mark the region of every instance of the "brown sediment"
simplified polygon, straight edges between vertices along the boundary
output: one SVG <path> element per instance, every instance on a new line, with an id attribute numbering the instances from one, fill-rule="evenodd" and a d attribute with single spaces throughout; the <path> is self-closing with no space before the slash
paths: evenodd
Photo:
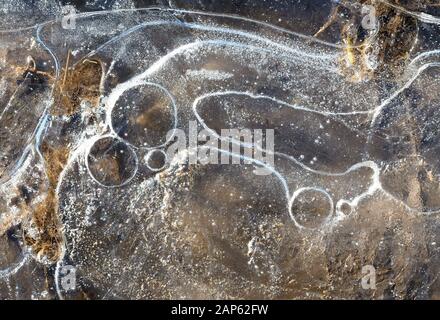
<path id="1" fill-rule="evenodd" d="M 405 66 L 408 62 L 411 50 L 417 37 L 417 20 L 385 4 L 369 0 L 362 3 L 365 5 L 372 5 L 375 9 L 375 13 L 379 28 L 374 39 L 365 46 L 355 49 L 357 59 L 355 63 L 352 67 L 358 70 L 358 80 L 365 78 L 372 78 L 379 74 L 388 74 L 397 76 L 403 72 Z M 368 58 L 374 58 L 376 66 L 372 68 L 367 64 Z M 397 0 L 394 3 L 399 4 Z"/>
<path id="2" fill-rule="evenodd" d="M 51 263 L 55 262 L 59 259 L 62 252 L 63 240 L 61 226 L 58 215 L 58 201 L 56 190 L 59 180 L 60 175 L 66 164 L 69 158 L 70 150 L 68 146 L 53 146 L 46 142 L 42 143 L 41 150 L 44 160 L 45 168 L 48 181 L 48 187 L 43 200 L 33 207 L 23 204 L 23 210 L 29 212 L 28 218 L 29 222 L 24 228 L 23 234 L 24 242 L 31 248 L 33 252 L 41 261 L 45 261 Z M 63 80 L 56 84 L 54 94 L 54 104 L 52 110 L 52 115 L 71 115 L 79 111 L 81 101 L 85 100 L 89 101 L 92 105 L 97 105 L 100 93 L 100 85 L 102 73 L 102 66 L 100 62 L 96 60 L 84 60 L 79 62 L 71 68 L 67 67 L 70 60 L 70 52 L 69 54 L 62 78 Z"/>
<path id="3" fill-rule="evenodd" d="M 380 50 L 378 56 L 382 68 L 386 68 L 387 65 L 392 70 L 400 70 L 407 63 L 409 56 L 411 50 L 417 37 L 417 20 L 414 18 L 397 11 L 393 8 L 382 4 L 377 7 L 377 15 L 380 21 L 380 26 L 376 45 L 379 45 Z M 396 0 L 396 4 L 400 3 Z"/>
<path id="4" fill-rule="evenodd" d="M 32 212 L 30 220 L 30 224 L 28 228 L 24 228 L 24 240 L 27 245 L 31 247 L 36 256 L 40 258 L 44 257 L 47 261 L 56 262 L 61 254 L 62 236 L 57 213 L 58 201 L 55 190 L 58 182 L 59 176 L 67 162 L 70 152 L 67 147 L 54 148 L 44 143 L 41 149 L 44 159 L 46 172 L 49 182 L 48 190 L 43 201 L 33 208 L 26 208 Z"/>
<path id="5" fill-rule="evenodd" d="M 146 127 L 148 126 L 153 130 L 157 129 L 160 130 L 160 121 L 157 121 L 163 111 L 164 106 L 166 106 L 168 102 L 163 99 L 158 99 L 153 105 L 149 106 L 148 110 L 146 110 L 138 115 L 133 119 L 131 119 L 131 122 L 136 124 L 137 125 L 142 127 Z"/>
<path id="6" fill-rule="evenodd" d="M 52 111 L 52 115 L 71 115 L 79 111 L 81 101 L 85 100 L 90 102 L 92 106 L 97 105 L 100 94 L 100 87 L 103 68 L 100 61 L 92 59 L 85 59 L 78 62 L 73 66 L 69 67 L 71 56 L 69 51 L 66 62 L 62 79 L 56 87 L 54 95 L 55 97 L 55 102 Z"/>
<path id="7" fill-rule="evenodd" d="M 345 21 L 341 24 L 341 34 L 345 47 L 340 59 L 341 71 L 346 75 L 348 79 L 355 82 L 373 78 L 380 74 L 398 75 L 402 73 L 405 65 L 408 61 L 411 50 L 417 37 L 417 22 L 416 18 L 409 16 L 386 4 L 372 0 L 364 0 L 359 2 L 359 6 L 368 6 L 375 9 L 375 17 L 378 23 L 378 29 L 375 34 L 368 37 L 360 22 L 363 17 L 360 11 L 362 7 L 353 8 L 353 3 L 346 1 L 341 2 L 316 34 L 315 36 L 319 35 L 331 25 L 338 22 L 338 16 L 334 13 L 339 11 L 341 6 L 346 7 L 350 10 L 357 12 L 349 20 Z M 400 5 L 400 0 L 392 1 L 393 4 Z"/>

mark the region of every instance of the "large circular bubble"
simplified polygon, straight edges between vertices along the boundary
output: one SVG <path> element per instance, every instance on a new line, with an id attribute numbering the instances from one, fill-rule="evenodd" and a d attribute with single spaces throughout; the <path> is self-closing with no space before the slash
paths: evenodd
<path id="1" fill-rule="evenodd" d="M 128 89 L 121 94 L 115 104 L 111 116 L 111 124 L 113 129 L 117 135 L 134 146 L 138 147 L 151 148 L 160 146 L 166 143 L 166 137 L 168 132 L 174 129 L 176 119 L 175 118 L 176 107 L 172 97 L 166 89 L 159 85 L 151 83 L 146 83 Z"/>
<path id="2" fill-rule="evenodd" d="M 86 158 L 87 166 L 90 174 L 95 181 L 104 186 L 114 187 L 115 186 L 122 186 L 131 180 L 137 172 L 138 164 L 137 156 L 129 145 L 119 139 L 108 136 L 107 137 L 103 137 L 94 142 L 89 151 Z"/>
<path id="3" fill-rule="evenodd" d="M 333 213 L 333 201 L 329 194 L 325 190 L 317 188 L 307 187 L 309 188 L 300 188 L 294 193 L 289 203 L 289 208 L 292 219 L 298 224 L 303 227 L 312 229 L 321 227 L 322 225 L 326 223 Z"/>

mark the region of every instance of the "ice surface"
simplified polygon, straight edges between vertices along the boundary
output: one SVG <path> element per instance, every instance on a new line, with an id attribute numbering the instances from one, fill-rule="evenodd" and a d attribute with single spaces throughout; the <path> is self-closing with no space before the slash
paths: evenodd
<path id="1" fill-rule="evenodd" d="M 434 6 L 406 6 L 394 1 L 379 1 L 375 8 L 379 25 L 373 30 L 363 28 L 362 1 L 272 1 L 261 4 L 250 3 L 217 5 L 214 1 L 170 1 L 165 4 L 137 1 L 89 2 L 77 7 L 67 22 L 62 17 L 64 3 L 30 5 L 23 1 L 13 8 L 11 0 L 0 5 L 0 297 L 49 299 L 176 298 L 438 298 L 440 293 L 439 270 L 439 136 L 439 17 Z M 165 152 L 179 132 L 189 132 L 192 124 L 219 138 L 222 129 L 274 129 L 274 150 L 258 150 L 274 157 L 273 164 L 261 163 L 220 147 L 203 146 L 239 160 L 240 164 L 188 164 L 195 150 L 191 146 L 170 160 Z M 362 266 L 373 265 L 377 271 L 376 290 L 361 288 Z M 76 284 L 73 291 L 65 288 L 66 265 L 76 269 Z M 244 147 L 243 141 L 230 136 L 226 141 Z M 268 169 L 269 175 L 254 174 L 256 167 Z M 44 13 L 36 18 L 35 11 Z"/>

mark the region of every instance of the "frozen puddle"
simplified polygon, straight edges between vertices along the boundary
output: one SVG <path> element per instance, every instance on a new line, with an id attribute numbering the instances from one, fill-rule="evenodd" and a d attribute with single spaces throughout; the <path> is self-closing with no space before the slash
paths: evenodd
<path id="1" fill-rule="evenodd" d="M 363 43 L 349 45 L 329 39 L 322 40 L 251 19 L 231 15 L 182 10 L 143 9 L 76 14 L 74 29 L 64 29 L 60 21 L 48 21 L 21 31 L 2 32 L 2 65 L 0 130 L 0 228 L 3 233 L 18 224 L 29 237 L 19 243 L 20 252 L 0 258 L 0 279 L 7 284 L 18 270 L 34 260 L 46 266 L 55 263 L 54 286 L 58 298 L 106 298 L 223 297 L 231 295 L 242 286 L 247 288 L 242 297 L 297 296 L 303 282 L 312 282 L 310 291 L 319 296 L 320 279 L 313 274 L 337 254 L 330 247 L 333 242 L 351 253 L 352 243 L 340 245 L 338 235 L 377 230 L 371 210 L 399 211 L 407 219 L 438 219 L 435 214 L 440 210 L 439 183 L 438 80 L 439 55 L 431 41 L 427 50 L 412 55 L 412 61 L 395 81 L 354 77 L 344 68 L 352 52 L 373 41 L 377 35 L 371 30 Z M 166 151 L 182 131 L 188 135 L 193 128 L 219 138 L 219 144 L 206 144 L 196 149 L 190 144 L 171 159 Z M 221 129 L 274 129 L 274 150 L 232 137 L 221 137 Z M 235 164 L 188 164 L 188 160 L 201 150 L 234 159 Z M 65 266 L 76 267 L 80 289 L 69 291 L 62 288 Z M 54 214 L 49 222 L 33 222 L 34 208 L 41 206 Z M 242 155 L 243 148 L 250 148 L 274 159 L 270 164 Z M 437 28 L 438 20 L 397 9 Z M 35 247 L 51 238 L 54 256 Z M 41 227 L 55 227 L 54 233 L 42 232 Z M 255 169 L 265 169 L 269 174 L 257 175 Z M 299 287 L 289 287 L 293 276 Z M 304 270 L 315 262 L 317 270 Z M 14 83 L 17 74 L 24 79 Z M 239 146 L 227 150 L 224 145 Z"/>

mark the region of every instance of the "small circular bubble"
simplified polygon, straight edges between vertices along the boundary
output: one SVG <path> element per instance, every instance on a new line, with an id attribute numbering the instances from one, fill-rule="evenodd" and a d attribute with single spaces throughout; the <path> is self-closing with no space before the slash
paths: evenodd
<path id="1" fill-rule="evenodd" d="M 341 213 L 345 215 L 349 215 L 352 211 L 352 207 L 350 203 L 345 200 L 339 200 L 336 207 L 337 208 L 337 212 Z"/>
<path id="2" fill-rule="evenodd" d="M 144 159 L 147 166 L 151 171 L 160 171 L 164 169 L 166 167 L 167 163 L 167 157 L 166 153 L 162 150 L 158 149 L 155 149 L 148 152 Z"/>

